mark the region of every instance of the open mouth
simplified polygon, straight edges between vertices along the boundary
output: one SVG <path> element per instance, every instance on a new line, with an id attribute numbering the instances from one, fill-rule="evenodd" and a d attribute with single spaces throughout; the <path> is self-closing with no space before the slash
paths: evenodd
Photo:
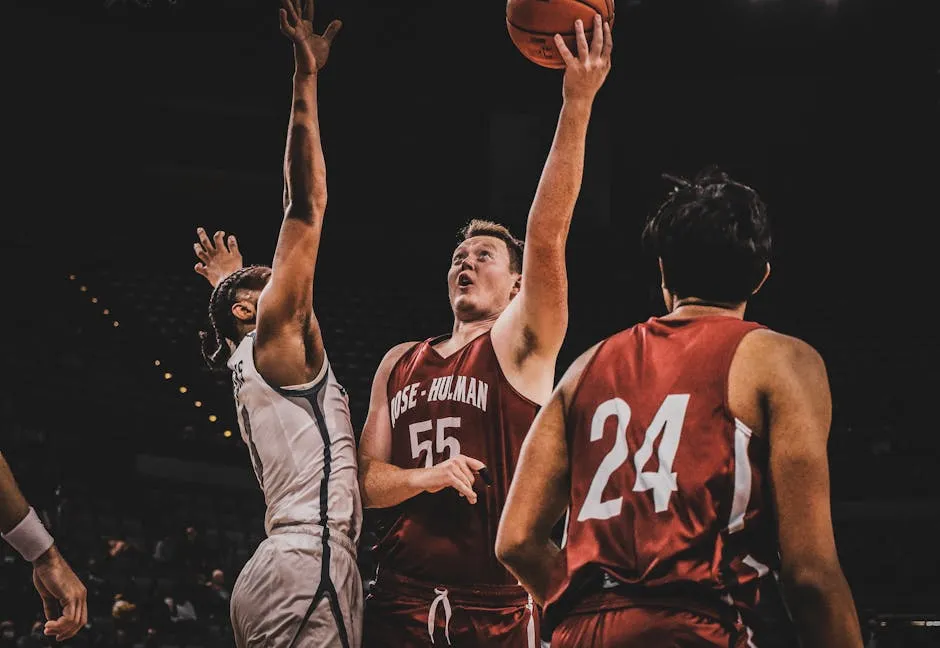
<path id="1" fill-rule="evenodd" d="M 463 273 L 458 276 L 457 283 L 459 287 L 466 287 L 472 285 L 472 281 L 468 275 Z"/>

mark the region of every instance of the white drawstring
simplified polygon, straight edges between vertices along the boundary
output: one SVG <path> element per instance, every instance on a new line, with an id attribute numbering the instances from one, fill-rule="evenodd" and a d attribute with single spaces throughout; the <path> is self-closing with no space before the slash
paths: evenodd
<path id="1" fill-rule="evenodd" d="M 443 604 L 445 616 L 445 635 L 448 645 L 451 645 L 449 634 L 449 624 L 452 612 L 447 590 L 444 588 L 435 588 L 434 592 L 438 595 L 433 601 L 430 607 L 428 619 L 428 629 L 432 644 L 434 643 L 434 634 L 436 615 L 436 610 L 439 603 Z"/>
<path id="2" fill-rule="evenodd" d="M 529 594 L 526 606 L 529 616 L 527 627 L 528 648 L 536 648 L 535 643 L 535 632 L 533 599 Z"/>

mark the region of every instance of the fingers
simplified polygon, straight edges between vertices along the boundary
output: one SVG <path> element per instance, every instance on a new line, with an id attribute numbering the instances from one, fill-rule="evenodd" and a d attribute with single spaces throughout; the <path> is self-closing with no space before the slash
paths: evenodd
<path id="1" fill-rule="evenodd" d="M 475 480 L 475 475 L 468 465 L 466 461 L 461 461 L 458 465 L 466 484 L 472 489 L 472 486 Z"/>
<path id="2" fill-rule="evenodd" d="M 591 46 L 590 51 L 592 57 L 596 58 L 601 56 L 604 45 L 606 35 L 603 26 L 602 20 L 600 14 L 595 14 L 593 21 L 594 24 L 593 29 Z"/>
<path id="3" fill-rule="evenodd" d="M 602 56 L 609 64 L 611 56 L 613 44 L 610 24 L 606 21 L 603 25 L 604 42 L 602 52 Z"/>
<path id="4" fill-rule="evenodd" d="M 286 22 L 289 28 L 296 24 L 301 20 L 294 2 L 291 0 L 281 0 L 283 11 L 286 13 Z M 285 21 L 282 20 L 282 29 L 284 26 Z"/>
<path id="5" fill-rule="evenodd" d="M 213 251 L 213 245 L 205 231 L 203 227 L 197 227 L 197 235 L 198 243 L 208 252 Z"/>
<path id="6" fill-rule="evenodd" d="M 226 250 L 224 242 L 225 231 L 217 231 L 213 237 L 214 246 L 215 250 Z"/>
<path id="7" fill-rule="evenodd" d="M 228 248 L 230 253 L 234 255 L 239 255 L 240 253 L 235 235 L 229 235 L 228 240 Z"/>
<path id="8" fill-rule="evenodd" d="M 452 481 L 452 485 L 461 495 L 467 499 L 470 504 L 475 504 L 477 500 L 477 496 L 474 490 L 466 483 L 465 478 L 462 474 L 454 474 Z"/>
<path id="9" fill-rule="evenodd" d="M 314 11 L 314 0 L 306 0 L 303 12 L 304 21 L 305 20 L 312 23 L 313 19 Z"/>
<path id="10" fill-rule="evenodd" d="M 562 36 L 557 33 L 554 38 L 555 44 L 566 66 L 570 66 L 575 59 L 575 58 L 568 48 Z"/>
<path id="11" fill-rule="evenodd" d="M 44 614 L 47 620 L 53 620 L 57 617 L 58 607 L 56 600 L 52 596 L 41 595 Z"/>
<path id="12" fill-rule="evenodd" d="M 578 55 L 578 59 L 582 62 L 586 60 L 589 53 L 589 49 L 585 34 L 582 19 L 575 20 L 575 29 Z"/>
<path id="13" fill-rule="evenodd" d="M 289 37 L 293 37 L 293 29 L 290 25 L 288 21 L 288 16 L 286 10 L 282 8 L 283 9 L 279 9 L 279 17 L 280 29 L 283 34 Z"/>
<path id="14" fill-rule="evenodd" d="M 324 32 L 322 36 L 327 42 L 331 43 L 342 27 L 342 21 L 338 20 L 333 20 L 328 26 Z"/>
<path id="15" fill-rule="evenodd" d="M 466 462 L 470 469 L 474 471 L 478 471 L 485 468 L 485 464 L 482 462 L 474 458 L 467 456 L 463 456 Z"/>
<path id="16" fill-rule="evenodd" d="M 208 274 L 208 270 L 204 263 L 195 263 L 194 269 L 196 273 L 208 279 L 209 279 Z"/>
<path id="17" fill-rule="evenodd" d="M 194 243 L 194 251 L 197 257 L 201 262 L 206 264 L 210 263 L 211 258 L 210 255 L 204 247 L 199 243 Z"/>

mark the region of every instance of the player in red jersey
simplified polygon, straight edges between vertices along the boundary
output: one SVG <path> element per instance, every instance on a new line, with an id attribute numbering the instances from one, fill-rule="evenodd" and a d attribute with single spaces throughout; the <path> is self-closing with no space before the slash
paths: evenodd
<path id="1" fill-rule="evenodd" d="M 537 628 L 528 594 L 495 558 L 494 547 L 498 522 L 523 439 L 539 407 L 551 395 L 557 356 L 567 328 L 567 287 L 564 246 L 581 182 L 586 134 L 594 97 L 608 74 L 612 44 L 610 30 L 596 16 L 590 48 L 579 21 L 577 58 L 565 49 L 564 100 L 555 137 L 528 217 L 525 248 L 501 225 L 473 220 L 453 254 L 447 282 L 455 322 L 451 335 L 397 345 L 386 354 L 375 374 L 368 414 L 360 442 L 360 479 L 366 507 L 396 507 L 397 518 L 377 547 L 378 577 L 366 603 L 363 646 L 399 648 L 436 645 L 470 647 L 535 646 Z"/>
<path id="2" fill-rule="evenodd" d="M 691 183 L 684 180 L 646 225 L 643 241 L 659 259 L 664 299 L 670 314 L 627 329 L 594 346 L 574 362 L 537 418 L 525 442 L 500 525 L 496 553 L 540 603 L 545 602 L 546 627 L 554 627 L 551 647 L 769 647 L 801 645 L 862 648 L 861 633 L 851 594 L 838 562 L 830 513 L 827 443 L 832 404 L 825 366 L 819 354 L 805 342 L 743 320 L 747 299 L 760 288 L 769 273 L 770 231 L 763 203 L 754 191 L 711 168 Z M 550 530 L 568 509 L 563 550 L 551 543 Z"/>

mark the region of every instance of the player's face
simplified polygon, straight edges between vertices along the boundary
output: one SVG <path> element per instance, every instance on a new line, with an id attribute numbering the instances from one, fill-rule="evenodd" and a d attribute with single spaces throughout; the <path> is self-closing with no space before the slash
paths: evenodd
<path id="1" fill-rule="evenodd" d="M 503 311 L 518 291 L 519 275 L 511 271 L 509 251 L 504 241 L 493 236 L 476 236 L 462 242 L 454 251 L 448 277 L 449 296 L 452 309 L 458 319 L 470 321 L 496 315 Z"/>

